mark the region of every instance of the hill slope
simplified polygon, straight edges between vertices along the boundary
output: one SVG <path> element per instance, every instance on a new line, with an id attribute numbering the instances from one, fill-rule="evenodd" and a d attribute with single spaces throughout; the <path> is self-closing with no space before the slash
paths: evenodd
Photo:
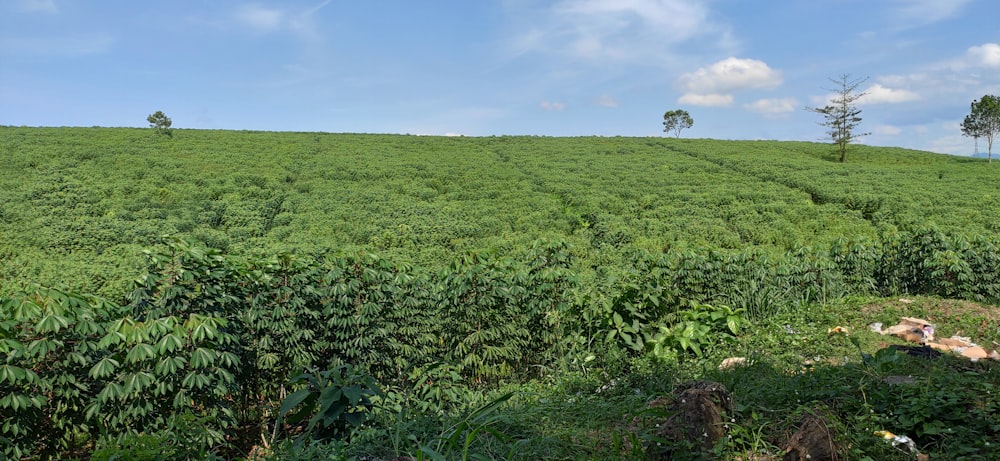
<path id="1" fill-rule="evenodd" d="M 630 250 L 699 247 L 780 251 L 806 246 L 825 248 L 839 238 L 870 238 L 905 227 L 933 225 L 947 231 L 988 235 L 1000 232 L 1000 206 L 994 189 L 1000 174 L 983 161 L 899 149 L 858 146 L 847 165 L 836 163 L 829 146 L 814 143 L 643 138 L 551 138 L 529 137 L 448 138 L 383 135 L 176 130 L 172 139 L 141 129 L 0 127 L 0 217 L 0 271 L 5 291 L 30 281 L 117 296 L 137 273 L 140 249 L 156 244 L 162 235 L 176 235 L 234 252 L 312 251 L 325 248 L 353 251 L 364 249 L 431 268 L 448 262 L 456 252 L 487 249 L 516 254 L 540 237 L 572 242 L 586 265 L 613 264 Z"/>

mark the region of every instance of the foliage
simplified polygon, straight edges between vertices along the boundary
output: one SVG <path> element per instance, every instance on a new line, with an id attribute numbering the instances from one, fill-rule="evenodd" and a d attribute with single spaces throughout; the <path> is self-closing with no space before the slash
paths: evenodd
<path id="1" fill-rule="evenodd" d="M 974 100 L 971 104 L 970 114 L 965 117 L 961 125 L 961 130 L 963 135 L 972 137 L 978 140 L 981 136 L 987 140 L 989 163 L 992 159 L 992 146 L 994 138 L 1000 131 L 1000 97 L 993 95 L 985 95 L 978 100 Z"/>
<path id="2" fill-rule="evenodd" d="M 856 103 L 867 94 L 856 89 L 868 79 L 850 80 L 850 75 L 844 74 L 838 79 L 829 79 L 837 85 L 833 90 L 835 95 L 827 106 L 816 108 L 807 108 L 811 111 L 820 114 L 825 118 L 822 124 L 831 130 L 827 132 L 832 138 L 833 144 L 838 147 L 841 163 L 846 162 L 847 145 L 859 138 L 865 136 L 870 133 L 859 133 L 855 131 L 862 119 L 860 116 L 861 110 L 856 107 Z"/>
<path id="3" fill-rule="evenodd" d="M 663 123 L 665 132 L 672 132 L 678 139 L 682 130 L 692 127 L 694 123 L 693 119 L 687 111 L 679 109 L 667 111 L 664 115 L 664 119 Z"/>
<path id="4" fill-rule="evenodd" d="M 95 352 L 100 350 L 99 341 L 106 328 L 106 322 L 120 311 L 117 307 L 95 298 L 73 294 L 54 289 L 38 288 L 18 296 L 0 300 L 0 352 L 5 357 L 0 368 L 0 418 L 4 421 L 0 429 L 0 455 L 17 459 L 30 456 L 48 457 L 65 450 L 71 450 L 87 439 L 80 440 L 79 435 L 97 432 L 97 424 L 82 410 L 96 398 L 96 384 L 88 372 L 97 360 Z"/>
<path id="5" fill-rule="evenodd" d="M 144 457 L 245 457 L 260 442 L 275 456 L 333 458 L 423 456 L 561 459 L 640 457 L 647 429 L 633 424 L 635 415 L 679 380 L 715 377 L 744 402 L 730 422 L 744 431 L 719 453 L 771 448 L 793 429 L 780 416 L 825 407 L 838 419 L 855 459 L 893 459 L 893 448 L 871 443 L 871 427 L 904 432 L 942 460 L 996 454 L 972 433 L 995 434 L 996 406 L 982 398 L 997 380 L 995 368 L 941 361 L 929 365 L 875 349 L 887 338 L 865 331 L 865 324 L 924 314 L 915 302 L 905 312 L 871 311 L 861 304 L 871 296 L 947 296 L 994 304 L 1000 301 L 1000 203 L 994 198 L 997 173 L 975 161 L 890 148 L 854 147 L 851 165 L 831 165 L 829 150 L 818 144 L 655 139 L 506 137 L 455 139 L 393 136 L 194 131 L 164 150 L 139 129 L 37 129 L 0 127 L 0 166 L 20 174 L 0 177 L 0 317 L 0 448 L 7 457 Z M 991 318 L 964 315 L 930 320 L 981 337 L 983 345 L 1000 340 Z M 920 376 L 928 398 L 887 385 L 882 378 L 899 374 Z M 719 359 L 749 356 L 748 366 L 717 373 Z M 826 331 L 835 324 L 849 327 L 859 346 Z M 471 419 L 477 408 L 513 391 L 522 391 Z M 960 426 L 939 401 L 971 415 Z M 275 425 L 280 414 L 299 417 L 298 425 Z M 860 362 L 858 348 L 874 359 Z"/>
<path id="6" fill-rule="evenodd" d="M 441 276 L 440 305 L 442 309 L 441 317 L 449 320 L 442 325 L 446 360 L 457 363 L 460 369 L 478 381 L 488 380 L 510 375 L 515 369 L 520 368 L 524 352 L 527 348 L 531 338 L 527 323 L 528 317 L 517 301 L 524 290 L 516 281 L 521 275 L 506 261 L 490 260 L 479 254 L 469 254 L 452 264 Z"/>
<path id="7" fill-rule="evenodd" d="M 166 428 L 173 415 L 187 411 L 198 417 L 208 417 L 215 425 L 203 431 L 210 445 L 218 445 L 224 441 L 223 430 L 232 425 L 233 415 L 228 404 L 235 382 L 234 373 L 239 365 L 238 357 L 224 349 L 237 338 L 226 331 L 227 321 L 215 317 L 193 313 L 186 317 L 168 316 L 140 321 L 127 317 L 111 322 L 107 332 L 98 345 L 106 353 L 89 371 L 90 376 L 105 383 L 86 409 L 86 417 L 95 421 L 102 430 L 125 438 L 145 432 Z"/>
<path id="8" fill-rule="evenodd" d="M 157 437 L 179 437 L 191 421 L 199 436 L 174 447 L 184 453 L 246 452 L 250 445 L 236 429 L 263 432 L 274 447 L 284 446 L 271 427 L 276 414 L 302 426 L 300 433 L 345 439 L 365 420 L 374 432 L 390 413 L 408 425 L 423 418 L 447 419 L 477 394 L 502 383 L 540 375 L 526 370 L 573 370 L 608 377 L 628 376 L 628 360 L 648 357 L 670 366 L 700 368 L 706 359 L 730 354 L 748 338 L 733 341 L 750 311 L 722 304 L 750 293 L 764 293 L 762 303 L 802 307 L 755 310 L 755 330 L 768 331 L 789 315 L 803 315 L 824 339 L 826 326 L 842 320 L 817 317 L 807 307 L 841 299 L 840 289 L 954 295 L 970 298 L 997 299 L 996 242 L 982 238 L 971 241 L 932 230 L 896 233 L 879 246 L 863 241 L 847 243 L 828 254 L 804 249 L 773 258 L 752 252 L 673 251 L 657 254 L 638 252 L 631 256 L 635 270 L 607 274 L 606 279 L 588 291 L 570 273 L 572 249 L 550 241 L 537 246 L 526 261 L 473 254 L 460 258 L 449 271 L 427 273 L 378 258 L 233 257 L 176 240 L 148 253 L 150 271 L 136 282 L 129 305 L 120 307 L 94 298 L 45 289 L 4 300 L 3 344 L 9 354 L 2 368 L 5 449 L 11 455 L 34 457 L 69 452 L 88 444 L 136 457 L 160 455 L 142 450 Z M 380 328 L 398 321 L 392 312 L 365 303 L 397 306 L 439 338 L 436 346 L 400 327 Z M 469 452 L 465 437 L 440 429 L 437 445 L 412 445 L 402 437 L 398 452 L 426 447 L 428 456 L 453 442 L 452 453 Z M 331 371 L 307 373 L 296 380 L 305 386 L 282 402 L 283 373 L 325 364 Z M 876 354 L 874 373 L 895 373 L 893 356 Z M 845 390 L 843 384 L 811 392 L 824 401 Z M 880 267 L 851 277 L 843 273 L 874 260 Z M 935 428 L 912 424 L 914 437 L 931 436 Z M 819 345 L 820 340 L 787 344 L 794 351 Z M 379 373 L 388 383 L 385 394 L 366 369 Z M 513 440 L 493 434 L 490 443 L 509 447 Z M 784 325 L 789 331 L 802 328 L 802 319 Z M 798 393 L 817 384 L 805 382 L 794 388 Z M 587 366 L 566 367 L 573 356 Z M 304 439 L 293 453 L 310 451 Z M 629 385 L 608 382 L 608 392 Z M 375 395 L 387 405 L 375 412 Z M 393 360 L 385 361 L 386 350 L 396 351 Z M 620 347 L 632 352 L 614 356 Z M 639 350 L 626 340 L 641 341 Z M 618 434 L 621 443 L 633 436 Z M 924 443 L 945 443 L 932 437 Z"/>
<path id="9" fill-rule="evenodd" d="M 950 236 L 933 229 L 926 229 L 907 233 L 902 233 L 886 240 L 875 275 L 877 283 L 884 294 L 905 293 L 933 294 L 944 297 L 971 299 L 995 302 L 1000 296 L 1000 279 L 993 268 L 1000 262 L 1000 252 L 995 241 L 980 237 L 970 241 L 960 236 Z"/>
<path id="10" fill-rule="evenodd" d="M 876 240 L 881 232 L 935 224 L 940 230 L 972 236 L 1000 234 L 1000 203 L 993 189 L 998 175 L 969 159 L 897 149 L 853 146 L 852 165 L 828 165 L 829 151 L 821 144 L 762 141 L 679 140 L 651 138 L 566 138 L 508 137 L 455 139 L 373 135 L 276 133 L 195 130 L 166 149 L 140 129 L 26 128 L 0 127 L 0 168 L 21 173 L 0 178 L 0 275 L 5 279 L 0 294 L 7 295 L 36 283 L 100 295 L 118 303 L 146 266 L 141 252 L 168 235 L 234 254 L 358 256 L 363 252 L 430 270 L 446 269 L 456 253 L 487 252 L 524 260 L 536 240 L 560 241 L 573 247 L 572 271 L 586 279 L 627 267 L 627 258 L 636 250 L 711 248 L 729 251 L 753 248 L 772 255 L 807 246 L 822 252 L 840 238 Z"/>
<path id="11" fill-rule="evenodd" d="M 742 309 L 735 309 L 722 305 L 713 306 L 692 301 L 689 308 L 679 313 L 679 320 L 669 326 L 661 325 L 659 330 L 653 338 L 646 342 L 646 346 L 654 357 L 661 358 L 674 357 L 675 353 L 685 353 L 690 350 L 699 357 L 703 356 L 703 351 L 709 346 L 720 341 L 735 340 L 746 320 L 742 316 Z"/>
<path id="12" fill-rule="evenodd" d="M 154 129 L 157 134 L 165 135 L 172 138 L 172 131 L 171 127 L 172 123 L 171 119 L 165 115 L 162 111 L 157 111 L 147 117 L 150 127 Z"/>
<path id="13" fill-rule="evenodd" d="M 328 370 L 320 372 L 313 370 L 293 378 L 290 384 L 294 386 L 304 384 L 305 386 L 288 395 L 282 403 L 278 413 L 278 424 L 303 425 L 301 434 L 316 440 L 341 439 L 349 439 L 352 430 L 361 426 L 374 406 L 373 397 L 384 397 L 382 390 L 371 376 L 359 372 L 349 365 L 341 365 Z"/>
<path id="14" fill-rule="evenodd" d="M 495 427 L 500 418 L 497 413 L 500 407 L 513 397 L 513 393 L 507 393 L 493 400 L 465 415 L 432 440 L 420 445 L 416 452 L 416 459 L 440 461 L 454 459 L 459 459 L 466 461 L 471 458 L 477 459 L 472 450 L 473 444 L 480 438 L 487 435 L 506 443 L 512 442 L 512 438 Z M 510 451 L 507 455 L 509 460 L 518 447 L 519 443 L 511 443 Z"/>
<path id="15" fill-rule="evenodd" d="M 0 410 L 6 413 L 2 432 L 4 453 L 10 456 L 50 456 L 96 439 L 110 438 L 120 441 L 139 434 L 166 430 L 180 421 L 175 416 L 184 413 L 212 422 L 197 431 L 207 446 L 216 446 L 223 441 L 223 431 L 231 422 L 226 402 L 233 380 L 233 370 L 240 363 L 235 356 L 220 350 L 234 338 L 224 330 L 226 322 L 213 316 L 193 313 L 185 317 L 169 315 L 136 319 L 122 308 L 97 298 L 80 296 L 51 289 L 38 289 L 3 301 L 2 346 L 8 355 L 0 370 L 5 398 L 0 399 Z"/>
<path id="16" fill-rule="evenodd" d="M 212 435 L 214 423 L 209 417 L 198 417 L 188 412 L 171 416 L 166 427 L 151 434 L 143 433 L 111 441 L 102 441 L 89 459 L 96 461 L 131 460 L 140 461 L 161 461 L 187 459 L 209 460 L 220 459 L 211 449 L 217 442 Z"/>

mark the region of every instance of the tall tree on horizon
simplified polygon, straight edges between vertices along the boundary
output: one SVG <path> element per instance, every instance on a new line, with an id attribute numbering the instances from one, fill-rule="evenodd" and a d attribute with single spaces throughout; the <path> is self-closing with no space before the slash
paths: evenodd
<path id="1" fill-rule="evenodd" d="M 988 162 L 991 163 L 992 159 L 992 146 L 994 138 L 1000 131 L 1000 97 L 993 95 L 984 95 L 983 97 L 972 102 L 970 108 L 970 114 L 966 116 L 961 125 L 961 130 L 963 135 L 973 137 L 976 141 L 978 146 L 978 138 L 982 137 L 986 139 L 988 148 Z"/>
<path id="2" fill-rule="evenodd" d="M 681 130 L 693 127 L 693 119 L 686 110 L 679 109 L 667 111 L 664 115 L 664 119 L 663 123 L 665 132 L 673 132 L 676 138 L 679 138 Z"/>
<path id="3" fill-rule="evenodd" d="M 152 129 L 153 127 L 157 134 L 163 134 L 169 137 L 172 137 L 172 132 L 171 128 L 172 122 L 170 118 L 165 115 L 162 111 L 156 111 L 155 113 L 148 116 L 147 119 Z"/>
<path id="4" fill-rule="evenodd" d="M 823 115 L 824 119 L 820 124 L 829 128 L 828 134 L 832 139 L 834 145 L 838 147 L 838 151 L 840 155 L 840 162 L 846 162 L 847 154 L 847 145 L 859 138 L 871 133 L 856 133 L 855 130 L 862 120 L 860 116 L 861 110 L 856 107 L 856 102 L 868 93 L 858 91 L 858 87 L 867 80 L 867 78 L 851 80 L 849 74 L 844 74 L 838 79 L 829 78 L 837 86 L 829 90 L 835 92 L 828 105 L 820 108 L 807 106 L 807 110 Z"/>

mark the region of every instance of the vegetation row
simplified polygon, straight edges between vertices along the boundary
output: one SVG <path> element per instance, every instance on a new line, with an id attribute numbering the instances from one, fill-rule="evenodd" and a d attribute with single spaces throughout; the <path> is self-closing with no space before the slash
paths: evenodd
<path id="1" fill-rule="evenodd" d="M 562 240 L 573 245 L 577 273 L 592 278 L 595 267 L 624 267 L 631 252 L 710 247 L 725 250 L 753 249 L 775 255 L 806 246 L 826 252 L 837 239 L 876 239 L 902 230 L 931 227 L 972 238 L 1000 234 L 1000 204 L 994 187 L 1000 174 L 983 161 L 890 148 L 852 147 L 852 163 L 840 164 L 831 146 L 812 143 L 636 138 L 552 138 L 530 137 L 451 138 L 410 136 L 175 130 L 170 138 L 138 129 L 0 127 L 0 183 L 0 294 L 9 295 L 34 283 L 97 294 L 121 303 L 131 280 L 142 273 L 141 251 L 156 244 L 162 235 L 171 235 L 236 254 L 310 253 L 333 247 L 351 254 L 364 249 L 398 261 L 436 269 L 448 266 L 456 253 L 487 250 L 521 259 L 535 239 Z"/>
<path id="2" fill-rule="evenodd" d="M 632 254 L 626 268 L 601 274 L 596 286 L 585 286 L 574 271 L 572 248 L 561 242 L 535 244 L 524 260 L 468 252 L 439 271 L 429 271 L 364 253 L 347 257 L 278 255 L 262 259 L 231 256 L 176 240 L 148 254 L 148 273 L 136 281 L 124 306 L 95 297 L 42 288 L 1 299 L 0 349 L 7 357 L 0 367 L 0 407 L 2 452 L 12 458 L 62 456 L 89 452 L 100 447 L 131 446 L 148 435 L 167 431 L 173 440 L 187 433 L 186 447 L 202 456 L 246 454 L 253 445 L 305 438 L 346 440 L 363 423 L 376 397 L 383 407 L 419 414 L 447 414 L 468 396 L 460 391 L 538 379 L 594 361 L 613 360 L 608 351 L 669 362 L 703 354 L 728 338 L 736 338 L 748 321 L 757 324 L 807 306 L 859 294 L 925 294 L 997 302 L 1000 298 L 1000 252 L 995 241 L 950 236 L 934 231 L 916 231 L 878 242 L 840 242 L 827 253 L 801 248 L 776 259 L 755 251 L 727 252 L 716 250 Z M 987 407 L 983 418 L 996 416 L 997 407 Z"/>

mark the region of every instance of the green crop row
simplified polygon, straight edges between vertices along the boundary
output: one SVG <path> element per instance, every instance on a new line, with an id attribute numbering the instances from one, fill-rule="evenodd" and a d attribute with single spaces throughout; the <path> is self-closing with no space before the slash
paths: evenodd
<path id="1" fill-rule="evenodd" d="M 549 370 L 569 370 L 582 359 L 621 349 L 635 355 L 703 351 L 748 321 L 758 322 L 802 305 L 834 301 L 850 294 L 925 294 L 1000 302 L 1000 252 L 996 241 L 955 237 L 933 231 L 898 234 L 882 242 L 841 241 L 826 253 L 805 248 L 777 257 L 754 251 L 691 250 L 632 254 L 626 268 L 602 273 L 593 285 L 585 284 L 573 268 L 572 248 L 561 242 L 535 244 L 521 260 L 480 253 L 466 253 L 439 270 L 429 270 L 363 253 L 353 256 L 279 254 L 268 258 L 237 257 L 176 240 L 147 255 L 147 273 L 135 281 L 125 306 L 94 297 L 41 288 L 0 299 L 0 349 L 7 357 L 0 366 L 0 445 L 7 457 L 46 457 L 172 428 L 191 417 L 206 429 L 198 446 L 205 452 L 245 453 L 258 435 L 276 433 L 281 428 L 275 416 L 291 377 L 305 370 L 325 370 L 348 364 L 363 370 L 388 389 L 399 389 L 399 403 L 418 401 L 423 410 L 448 407 L 458 398 L 447 393 L 448 374 L 440 375 L 437 386 L 424 373 L 440 364 L 474 387 L 539 377 Z"/>
<path id="2" fill-rule="evenodd" d="M 140 252 L 167 234 L 236 253 L 312 252 L 328 248 L 369 251 L 428 267 L 445 267 L 457 252 L 490 250 L 518 257 L 537 238 L 559 239 L 574 244 L 580 271 L 599 266 L 621 266 L 632 251 L 712 247 L 724 250 L 755 248 L 775 255 L 806 246 L 826 251 L 838 239 L 875 238 L 878 234 L 932 226 L 952 234 L 995 235 L 1000 229 L 1000 204 L 993 189 L 998 173 L 983 162 L 897 149 L 859 146 L 855 163 L 830 162 L 829 146 L 811 143 L 630 138 L 565 138 L 519 137 L 451 138 L 410 136 L 177 130 L 171 139 L 137 129 L 0 127 L 0 214 L 0 295 L 36 283 L 117 297 L 141 270 Z"/>

